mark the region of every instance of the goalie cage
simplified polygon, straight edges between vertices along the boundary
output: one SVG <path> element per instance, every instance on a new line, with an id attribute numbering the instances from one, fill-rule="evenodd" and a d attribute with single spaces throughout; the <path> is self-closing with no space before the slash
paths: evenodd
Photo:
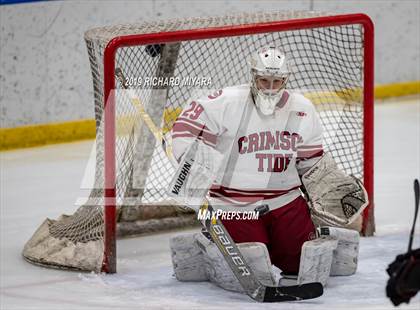
<path id="1" fill-rule="evenodd" d="M 123 205 L 129 210 L 135 206 L 141 210 L 151 205 L 165 212 L 168 200 L 165 193 L 173 170 L 161 146 L 142 122 L 138 112 L 126 95 L 113 91 L 122 87 L 115 79 L 115 69 L 120 68 L 145 105 L 147 112 L 164 133 L 168 132 L 183 106 L 190 99 L 195 88 L 187 85 L 170 86 L 140 87 L 137 78 L 157 77 L 211 77 L 211 88 L 216 89 L 249 82 L 249 68 L 246 60 L 260 47 L 268 45 L 280 46 L 289 57 L 293 71 L 287 88 L 298 90 L 310 98 L 318 110 L 324 129 L 324 148 L 331 152 L 338 165 L 346 172 L 362 179 L 369 195 L 370 203 L 363 216 L 363 233 L 370 236 L 374 231 L 373 206 L 373 24 L 368 16 L 361 14 L 337 15 L 312 12 L 275 12 L 232 15 L 219 17 L 195 18 L 95 28 L 85 33 L 93 80 L 96 126 L 96 158 L 95 185 L 87 201 L 72 216 L 64 215 L 56 220 L 46 219 L 23 248 L 23 256 L 30 262 L 50 267 L 92 271 L 116 272 L 116 219 Z"/>

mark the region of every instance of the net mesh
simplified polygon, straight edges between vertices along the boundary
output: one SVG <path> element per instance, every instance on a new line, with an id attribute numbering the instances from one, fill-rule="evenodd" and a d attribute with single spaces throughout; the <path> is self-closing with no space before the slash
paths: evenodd
<path id="1" fill-rule="evenodd" d="M 175 77 L 180 79 L 200 77 L 211 78 L 210 89 L 219 89 L 229 86 L 248 83 L 250 78 L 248 59 L 259 48 L 267 45 L 280 47 L 288 56 L 293 73 L 288 83 L 288 88 L 302 93 L 314 103 L 319 113 L 324 130 L 324 148 L 331 152 L 338 165 L 348 173 L 363 179 L 363 27 L 354 25 L 315 28 L 189 41 L 185 40 L 152 48 L 141 45 L 121 48 L 117 52 L 115 66 L 123 71 L 128 82 L 145 106 L 147 112 L 156 124 L 165 132 L 169 131 L 179 112 L 193 97 L 197 87 L 190 85 L 143 87 L 146 77 Z M 44 245 L 34 236 L 25 247 L 24 256 L 32 262 L 62 267 L 92 270 L 98 270 L 102 261 L 104 224 L 103 217 L 104 152 L 103 114 L 104 110 L 103 62 L 104 50 L 109 41 L 117 36 L 247 24 L 258 24 L 264 22 L 321 16 L 327 14 L 302 12 L 278 12 L 272 13 L 241 14 L 241 15 L 115 26 L 92 29 L 85 34 L 93 78 L 95 115 L 97 125 L 95 187 L 86 204 L 82 206 L 71 216 L 65 216 L 55 221 L 49 220 L 42 231 L 50 240 Z M 116 93 L 116 182 L 118 206 L 152 203 L 163 204 L 167 202 L 166 191 L 174 171 L 161 146 L 142 122 L 137 109 L 125 94 Z M 62 261 L 55 259 L 65 251 L 57 248 L 53 258 L 38 253 L 41 249 L 45 252 L 51 251 L 48 244 L 65 240 L 65 246 L 80 247 L 94 242 L 97 250 L 89 254 L 98 256 L 92 267 L 79 264 L 80 257 L 69 257 Z M 138 85 L 141 77 L 143 86 Z M 116 83 L 117 89 L 122 87 Z"/>

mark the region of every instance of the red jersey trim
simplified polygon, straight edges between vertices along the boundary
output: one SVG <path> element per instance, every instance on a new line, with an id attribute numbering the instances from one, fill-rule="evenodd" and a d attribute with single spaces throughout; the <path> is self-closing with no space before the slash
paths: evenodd
<path id="1" fill-rule="evenodd" d="M 294 190 L 300 187 L 298 186 L 285 190 L 245 190 L 229 188 L 222 186 L 213 186 L 209 192 L 211 197 L 218 198 L 222 200 L 241 204 L 257 202 L 257 201 L 271 199 L 276 198 L 288 193 L 293 190 Z"/>
<path id="2" fill-rule="evenodd" d="M 215 145 L 217 142 L 217 136 L 207 131 L 206 132 L 204 128 L 197 128 L 188 123 L 180 122 L 177 121 L 174 125 L 172 130 L 173 134 L 173 138 L 174 138 L 179 134 L 190 134 L 194 137 L 202 137 L 202 140 Z"/>
<path id="3" fill-rule="evenodd" d="M 180 133 L 174 134 L 172 135 L 172 139 L 181 138 L 189 138 L 198 139 L 202 141 L 203 141 L 203 143 L 214 148 L 216 145 L 210 142 L 204 138 L 202 137 L 204 136 L 199 136 L 189 133 L 185 132 L 187 133 Z"/>
<path id="4" fill-rule="evenodd" d="M 324 153 L 325 152 L 321 149 L 322 150 L 317 149 L 319 150 L 303 151 L 298 151 L 297 154 L 297 160 L 306 160 L 311 159 L 313 158 L 322 156 Z"/>
<path id="5" fill-rule="evenodd" d="M 303 145 L 297 146 L 298 151 L 299 150 L 302 149 L 322 149 L 323 145 L 322 147 L 322 144 L 318 144 L 320 145 Z"/>
<path id="6" fill-rule="evenodd" d="M 206 130 L 210 132 L 210 129 L 204 124 L 191 120 L 191 119 L 180 116 L 181 117 L 178 117 L 175 123 L 180 122 L 185 122 L 195 126 L 198 128 Z"/>

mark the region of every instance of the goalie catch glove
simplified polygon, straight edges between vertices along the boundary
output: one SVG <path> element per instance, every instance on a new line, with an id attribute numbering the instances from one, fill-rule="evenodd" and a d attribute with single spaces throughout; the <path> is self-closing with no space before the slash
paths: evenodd
<path id="1" fill-rule="evenodd" d="M 355 220 L 368 204 L 368 198 L 367 193 L 361 182 L 353 176 L 349 176 L 339 169 L 330 154 L 326 153 L 322 158 L 303 175 L 301 179 L 307 193 L 310 210 L 315 225 L 325 225 L 329 226 L 346 227 Z"/>

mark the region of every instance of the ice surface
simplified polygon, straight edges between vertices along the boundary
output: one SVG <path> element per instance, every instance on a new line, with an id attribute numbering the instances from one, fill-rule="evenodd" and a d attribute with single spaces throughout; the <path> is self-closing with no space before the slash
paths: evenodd
<path id="1" fill-rule="evenodd" d="M 23 245 L 46 217 L 54 218 L 63 213 L 71 213 L 75 210 L 74 201 L 79 196 L 88 195 L 79 189 L 92 146 L 91 141 L 0 153 L 1 159 L 1 285 L 0 308 L 7 309 L 230 309 L 393 309 L 392 305 L 385 295 L 385 286 L 387 279 L 386 268 L 396 255 L 405 251 L 408 243 L 408 233 L 412 222 L 414 203 L 412 184 L 414 178 L 420 178 L 420 97 L 413 97 L 377 104 L 375 108 L 375 196 L 377 232 L 374 238 L 362 238 L 358 271 L 355 276 L 331 278 L 323 296 L 314 300 L 276 304 L 257 304 L 245 295 L 225 291 L 209 283 L 180 283 L 173 278 L 168 243 L 169 238 L 178 232 L 163 233 L 139 238 L 119 240 L 118 245 L 118 273 L 114 275 L 100 275 L 47 269 L 29 264 L 20 255 Z M 420 295 L 408 304 L 401 305 L 398 309 L 420 309 Z M 420 247 L 420 229 L 418 226 L 414 247 Z"/>

